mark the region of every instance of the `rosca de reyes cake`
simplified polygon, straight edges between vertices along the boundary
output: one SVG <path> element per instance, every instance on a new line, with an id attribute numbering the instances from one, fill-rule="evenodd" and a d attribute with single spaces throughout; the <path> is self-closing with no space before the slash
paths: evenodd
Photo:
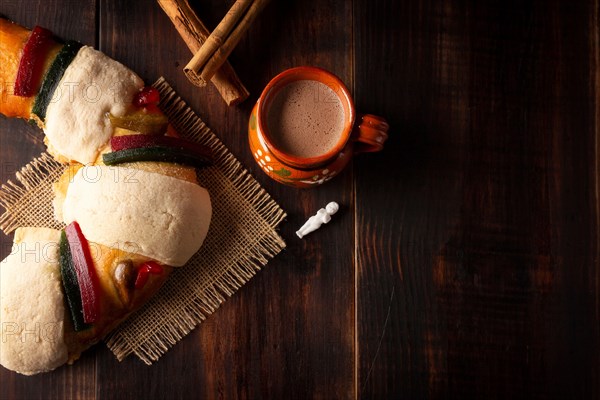
<path id="1" fill-rule="evenodd" d="M 208 233 L 212 214 L 210 194 L 197 181 L 196 170 L 213 162 L 210 149 L 180 137 L 158 106 L 161 97 L 156 89 L 144 86 L 142 79 L 123 65 L 91 47 L 72 41 L 63 41 L 41 26 L 30 30 L 0 17 L 0 114 L 34 121 L 44 132 L 48 150 L 57 160 L 65 164 L 65 172 L 54 184 L 54 212 L 57 220 L 65 224 L 63 230 L 29 227 L 18 228 L 15 232 L 12 252 L 0 263 L 0 319 L 3 329 L 0 345 L 0 363 L 6 368 L 27 375 L 50 371 L 63 364 L 75 361 L 83 351 L 103 338 L 132 313 L 143 305 L 159 290 L 174 268 L 181 267 L 199 250 Z"/>

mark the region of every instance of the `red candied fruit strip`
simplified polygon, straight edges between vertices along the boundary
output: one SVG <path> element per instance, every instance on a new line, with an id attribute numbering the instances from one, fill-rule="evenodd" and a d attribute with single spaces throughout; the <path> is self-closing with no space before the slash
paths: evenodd
<path id="1" fill-rule="evenodd" d="M 65 228 L 65 232 L 68 240 L 77 277 L 81 293 L 84 322 L 90 324 L 96 322 L 99 316 L 100 298 L 100 284 L 94 266 L 88 242 L 82 232 L 78 223 L 74 221 Z"/>
<path id="2" fill-rule="evenodd" d="M 32 31 L 29 38 L 24 47 L 17 73 L 14 92 L 15 96 L 28 97 L 35 95 L 40 87 L 45 62 L 48 54 L 54 43 L 52 31 L 36 26 Z"/>

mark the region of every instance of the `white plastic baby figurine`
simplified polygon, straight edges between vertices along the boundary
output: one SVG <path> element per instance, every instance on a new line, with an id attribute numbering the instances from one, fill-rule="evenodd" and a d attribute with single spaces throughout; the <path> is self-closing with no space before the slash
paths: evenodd
<path id="1" fill-rule="evenodd" d="M 314 231 L 319 228 L 322 224 L 327 223 L 331 220 L 331 216 L 335 214 L 339 209 L 339 205 L 335 202 L 329 202 L 326 207 L 318 210 L 317 214 L 309 218 L 307 221 L 296 233 L 299 238 L 303 238 L 305 236 L 309 233 Z"/>

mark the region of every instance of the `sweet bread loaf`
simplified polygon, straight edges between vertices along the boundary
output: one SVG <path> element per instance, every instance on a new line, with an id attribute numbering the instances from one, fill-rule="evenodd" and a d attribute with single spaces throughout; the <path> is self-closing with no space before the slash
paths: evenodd
<path id="1" fill-rule="evenodd" d="M 54 185 L 54 209 L 56 218 L 67 226 L 63 230 L 29 227 L 18 228 L 15 232 L 13 252 L 0 263 L 0 319 L 2 330 L 0 345 L 0 363 L 6 368 L 28 375 L 49 371 L 65 363 L 73 363 L 84 350 L 100 340 L 156 293 L 176 267 L 182 267 L 200 248 L 208 232 L 212 214 L 210 194 L 197 183 L 195 169 L 211 163 L 210 149 L 180 138 L 158 107 L 159 95 L 155 89 L 144 86 L 142 79 L 123 65 L 90 47 L 57 38 L 48 30 L 37 27 L 31 31 L 0 17 L 0 114 L 34 121 L 45 133 L 49 152 L 58 160 L 66 164 L 65 172 Z"/>

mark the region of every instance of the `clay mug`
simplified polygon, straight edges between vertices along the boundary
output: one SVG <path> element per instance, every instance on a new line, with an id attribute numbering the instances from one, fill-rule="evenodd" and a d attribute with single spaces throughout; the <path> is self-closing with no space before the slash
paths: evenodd
<path id="1" fill-rule="evenodd" d="M 344 84 L 339 78 L 327 71 L 316 67 L 303 66 L 285 70 L 270 81 L 261 94 L 251 113 L 249 124 L 249 142 L 253 157 L 267 175 L 278 182 L 299 188 L 315 187 L 333 178 L 346 166 L 354 154 L 381 151 L 388 136 L 389 125 L 384 118 L 369 114 L 361 114 L 357 117 L 352 97 Z M 298 156 L 280 146 L 277 141 L 276 132 L 270 131 L 268 121 L 269 113 L 278 112 L 276 108 L 270 109 L 278 93 L 292 83 L 298 81 L 315 81 L 326 85 L 334 92 L 328 91 L 332 96 L 336 96 L 343 109 L 343 122 L 339 125 L 341 132 L 334 143 L 320 154 L 308 156 Z"/>

